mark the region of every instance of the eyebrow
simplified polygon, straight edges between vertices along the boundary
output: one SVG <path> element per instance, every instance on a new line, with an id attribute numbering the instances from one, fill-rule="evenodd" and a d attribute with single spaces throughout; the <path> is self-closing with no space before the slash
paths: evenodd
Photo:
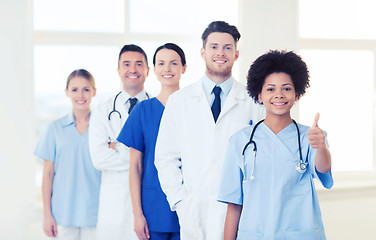
<path id="1" fill-rule="evenodd" d="M 224 46 L 234 46 L 234 44 L 232 43 L 228 43 L 224 44 Z M 215 42 L 213 43 L 207 43 L 210 45 L 218 45 L 220 44 Z"/>
<path id="2" fill-rule="evenodd" d="M 135 61 L 129 60 L 124 60 L 123 63 L 128 63 L 133 62 L 140 63 L 144 63 L 144 61 L 139 60 Z"/>
<path id="3" fill-rule="evenodd" d="M 177 60 L 179 59 L 174 59 L 169 62 L 172 62 L 179 61 Z M 165 62 L 165 60 L 159 60 L 156 62 Z"/>
<path id="4" fill-rule="evenodd" d="M 283 86 L 287 86 L 288 85 L 293 86 L 293 84 L 287 83 L 281 85 Z M 267 86 L 277 86 L 274 84 L 267 84 Z"/>

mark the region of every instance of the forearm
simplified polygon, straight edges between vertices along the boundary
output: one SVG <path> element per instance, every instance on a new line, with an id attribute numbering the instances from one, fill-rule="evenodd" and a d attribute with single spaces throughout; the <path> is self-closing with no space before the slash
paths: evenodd
<path id="1" fill-rule="evenodd" d="M 129 163 L 125 157 L 128 156 L 129 158 L 129 149 L 120 143 L 118 152 L 111 148 L 107 141 L 99 142 L 95 140 L 89 141 L 90 153 L 93 164 L 95 168 L 101 171 L 105 170 L 112 171 L 123 171 L 129 169 Z"/>
<path id="2" fill-rule="evenodd" d="M 43 213 L 44 217 L 50 217 L 52 216 L 51 207 L 51 200 L 52 190 L 54 175 L 53 171 L 45 167 L 44 168 L 43 172 L 42 187 L 42 195 L 43 209 Z"/>
<path id="3" fill-rule="evenodd" d="M 242 205 L 232 204 L 233 203 L 228 203 L 227 213 L 225 222 L 224 233 L 224 240 L 235 240 L 237 236 L 238 226 L 242 209 Z"/>
<path id="4" fill-rule="evenodd" d="M 118 151 L 112 148 L 113 143 L 109 146 L 109 142 L 115 142 L 114 140 L 117 136 L 116 131 L 114 131 L 109 127 L 107 118 L 106 118 L 101 115 L 105 111 L 94 111 L 90 121 L 89 134 L 89 145 L 90 153 L 93 164 L 95 168 L 101 171 L 105 170 L 110 171 L 123 171 L 129 169 L 129 149 L 123 145 L 119 147 Z"/>
<path id="5" fill-rule="evenodd" d="M 171 210 L 175 210 L 176 204 L 183 199 L 184 199 L 187 194 L 184 188 L 183 181 L 182 166 L 181 157 L 180 140 L 179 136 L 182 128 L 179 124 L 181 123 L 180 119 L 175 119 L 178 115 L 176 111 L 178 108 L 172 105 L 176 104 L 170 96 L 161 120 L 155 151 L 155 162 L 154 162 L 158 172 L 158 176 L 163 192 L 166 194 Z"/>
<path id="6" fill-rule="evenodd" d="M 317 149 L 315 159 L 315 165 L 318 172 L 322 173 L 326 173 L 330 171 L 332 163 L 331 160 L 331 155 L 329 150 L 327 149 L 329 148 L 320 148 L 322 149 Z"/>
<path id="7" fill-rule="evenodd" d="M 134 216 L 138 216 L 143 215 L 141 200 L 141 181 L 143 169 L 142 166 L 142 153 L 138 151 L 135 149 L 131 148 L 130 151 L 130 156 L 129 177 L 129 183 L 133 212 Z"/>
<path id="8" fill-rule="evenodd" d="M 181 160 L 174 158 L 165 158 L 156 156 L 155 165 L 157 169 L 158 175 L 162 190 L 166 194 L 171 210 L 175 210 L 176 203 L 182 200 L 186 195 L 186 193 L 183 184 L 183 175 L 181 169 Z"/>

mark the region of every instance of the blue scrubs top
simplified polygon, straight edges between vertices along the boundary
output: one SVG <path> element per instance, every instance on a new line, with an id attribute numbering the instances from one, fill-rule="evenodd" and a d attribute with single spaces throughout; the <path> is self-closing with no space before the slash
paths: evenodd
<path id="1" fill-rule="evenodd" d="M 117 140 L 122 143 L 139 151 L 144 153 L 144 157 L 142 161 L 143 167 L 141 194 L 142 207 L 144 215 L 147 221 L 148 225 L 150 231 L 161 232 L 179 232 L 180 228 L 176 212 L 171 211 L 164 193 L 161 188 L 154 162 L 155 147 L 161 118 L 164 110 L 164 107 L 157 98 L 152 98 L 138 103 L 132 111 L 118 137 Z"/>
<path id="2" fill-rule="evenodd" d="M 253 147 L 251 143 L 245 152 L 245 168 L 242 156 L 243 149 L 249 140 L 253 126 L 248 126 L 231 136 L 224 164 L 218 200 L 222 202 L 243 205 L 239 223 L 237 239 L 276 239 L 309 240 L 326 239 L 318 200 L 314 184 L 313 178 L 317 178 L 325 188 L 331 188 L 333 184 L 331 172 L 324 174 L 317 172 L 315 168 L 315 159 L 316 151 L 309 145 L 307 134 L 309 127 L 298 124 L 301 136 L 301 143 L 303 159 L 308 164 L 306 172 L 300 174 L 296 169 L 296 164 L 300 162 L 296 125 L 292 123 L 277 134 L 273 133 L 266 124 L 262 123 L 257 127 L 253 138 L 257 146 L 257 153 L 254 166 L 254 179 L 243 182 L 244 174 L 246 179 L 250 178 L 253 166 Z"/>
<path id="3" fill-rule="evenodd" d="M 101 182 L 101 173 L 97 170 L 93 166 L 89 152 L 88 139 L 88 130 L 81 136 L 75 126 L 75 120 L 72 113 L 51 123 L 45 133 L 40 139 L 33 154 L 42 159 L 48 160 L 54 163 L 54 176 L 52 189 L 51 204 L 52 214 L 57 224 L 62 226 L 71 227 L 96 227 L 98 211 L 100 182 Z"/>

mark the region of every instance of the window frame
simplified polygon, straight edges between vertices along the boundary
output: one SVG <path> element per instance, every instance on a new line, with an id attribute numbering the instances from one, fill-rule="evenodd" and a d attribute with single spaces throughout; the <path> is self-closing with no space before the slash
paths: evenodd
<path id="1" fill-rule="evenodd" d="M 376 188 L 376 150 L 374 146 L 373 151 L 373 156 L 372 163 L 373 167 L 369 170 L 363 171 L 336 171 L 332 172 L 335 183 L 335 188 L 331 190 L 331 193 L 327 192 L 320 184 L 316 184 L 317 191 L 318 191 L 323 199 L 329 199 L 345 197 L 356 197 L 360 195 L 366 195 L 375 190 Z M 365 50 L 373 52 L 374 62 L 374 70 L 373 72 L 374 82 L 376 85 L 376 40 L 361 40 L 357 39 L 353 40 L 347 39 L 321 39 L 299 38 L 299 49 L 302 50 Z M 376 142 L 376 101 L 376 93 L 374 89 L 374 100 L 373 107 L 373 138 L 375 144 Z M 340 159 L 334 159 L 334 161 L 340 161 Z"/>

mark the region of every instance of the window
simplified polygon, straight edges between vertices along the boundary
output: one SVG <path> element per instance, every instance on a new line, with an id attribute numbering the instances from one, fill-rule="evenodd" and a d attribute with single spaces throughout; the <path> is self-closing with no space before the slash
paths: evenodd
<path id="1" fill-rule="evenodd" d="M 300 52 L 307 64 L 311 75 L 311 85 L 306 96 L 301 99 L 299 107 L 300 120 L 310 126 L 316 112 L 321 112 L 321 118 L 318 125 L 328 131 L 328 138 L 332 155 L 335 160 L 333 166 L 333 171 L 356 171 L 373 170 L 375 166 L 374 138 L 375 110 L 374 102 L 376 39 L 376 31 L 373 26 L 376 19 L 370 11 L 376 7 L 376 3 L 370 0 L 352 1 L 344 1 L 336 0 L 326 1 L 300 0 Z M 334 19 L 332 12 L 337 13 Z"/>
<path id="2" fill-rule="evenodd" d="M 97 92 L 97 96 L 93 98 L 92 107 L 95 107 L 96 104 L 103 101 L 112 95 L 113 90 L 119 88 L 120 83 L 117 81 L 118 77 L 116 72 L 118 48 L 115 46 L 96 46 L 74 45 L 34 45 L 34 59 L 35 99 L 36 101 L 35 108 L 37 120 L 37 135 L 41 134 L 44 130 L 49 122 L 68 113 L 71 108 L 70 100 L 65 96 L 66 80 L 69 74 L 76 69 L 83 68 L 92 73 L 96 81 Z"/>
<path id="3" fill-rule="evenodd" d="M 130 32 L 133 33 L 152 34 L 183 35 L 191 36 L 199 31 L 200 31 L 199 24 L 199 12 L 194 10 L 198 7 L 198 1 L 196 0 L 185 1 L 179 0 L 160 0 L 156 1 L 144 0 L 130 0 Z M 173 9 L 180 9 L 185 11 L 170 11 Z"/>
<path id="4" fill-rule="evenodd" d="M 359 0 L 355 1 L 351 0 L 332 0 L 328 1 L 322 0 L 300 0 L 300 37 L 307 39 L 358 39 L 376 39 L 376 28 L 374 28 L 374 24 L 376 21 L 376 16 L 373 11 L 376 7 L 376 2 L 373 0 Z"/>
<path id="5" fill-rule="evenodd" d="M 308 94 L 300 100 L 300 120 L 308 124 L 312 123 L 316 112 L 320 112 L 321 118 L 319 121 L 319 126 L 328 131 L 328 137 L 333 160 L 333 170 L 369 170 L 372 168 L 373 148 L 373 107 L 374 83 L 373 69 L 374 64 L 373 53 L 369 51 L 339 50 L 303 50 L 301 52 L 311 72 L 311 86 L 308 90 Z"/>
<path id="6" fill-rule="evenodd" d="M 124 0 L 113 0 L 109 1 L 93 0 L 67 0 L 63 1 L 55 0 L 33 0 L 33 11 L 34 29 L 40 31 L 52 31 L 75 32 L 99 32 L 103 33 L 107 32 L 116 33 L 123 33 L 125 24 L 124 5 L 125 4 Z"/>

